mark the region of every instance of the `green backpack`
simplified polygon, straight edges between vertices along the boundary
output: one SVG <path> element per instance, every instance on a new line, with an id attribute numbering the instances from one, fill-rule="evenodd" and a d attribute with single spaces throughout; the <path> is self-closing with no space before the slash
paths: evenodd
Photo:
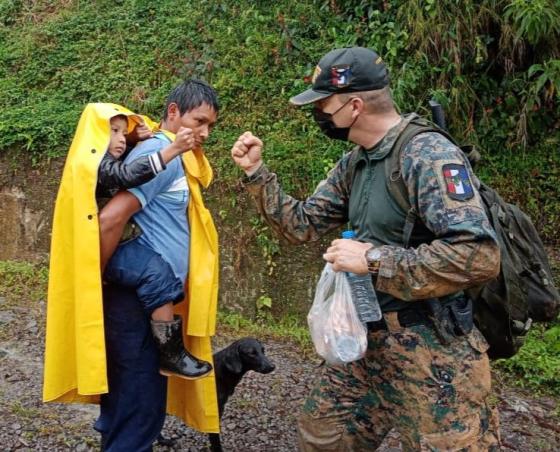
<path id="1" fill-rule="evenodd" d="M 501 253 L 501 268 L 498 277 L 481 286 L 468 289 L 466 293 L 473 301 L 474 317 L 475 323 L 487 340 L 490 346 L 488 353 L 491 359 L 512 357 L 522 345 L 532 322 L 545 322 L 555 319 L 560 309 L 560 295 L 553 282 L 550 266 L 542 241 L 529 217 L 516 206 L 504 201 L 494 189 L 482 183 L 479 189 L 486 213 L 495 231 Z M 406 188 L 401 176 L 400 157 L 404 146 L 416 135 L 427 132 L 438 132 L 464 151 L 473 168 L 480 159 L 480 155 L 473 146 L 461 146 L 444 130 L 427 120 L 414 115 L 405 119 L 410 121 L 396 141 L 392 151 L 385 160 L 385 168 L 388 190 L 399 205 L 407 214 L 403 237 L 404 246 L 407 247 L 417 218 L 416 210 L 410 205 Z"/>

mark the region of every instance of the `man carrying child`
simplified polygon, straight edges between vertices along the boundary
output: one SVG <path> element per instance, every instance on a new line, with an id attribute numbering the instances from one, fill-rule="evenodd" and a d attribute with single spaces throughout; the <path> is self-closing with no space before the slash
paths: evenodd
<path id="1" fill-rule="evenodd" d="M 148 451 L 162 429 L 166 412 L 177 416 L 190 426 L 204 432 L 219 432 L 219 418 L 215 380 L 211 368 L 212 355 L 211 338 L 215 332 L 219 265 L 217 232 L 202 197 L 202 190 L 212 182 L 213 174 L 202 148 L 216 121 L 219 107 L 215 91 L 205 82 L 190 80 L 179 85 L 169 94 L 160 126 L 118 105 L 107 103 L 88 104 L 83 111 L 68 153 L 54 209 L 49 274 L 43 395 L 44 402 L 100 403 L 102 409 L 94 427 L 101 433 L 104 451 Z M 128 152 L 126 135 L 140 132 L 140 144 Z M 123 237 L 123 231 L 132 221 L 139 233 Z M 100 199 L 109 198 L 105 206 Z"/>
<path id="2" fill-rule="evenodd" d="M 167 162 L 167 167 L 146 183 L 117 193 L 102 210 L 99 216 L 101 244 L 101 267 L 105 268 L 104 279 L 109 282 L 104 288 L 104 309 L 109 392 L 101 396 L 101 414 L 94 427 L 102 434 L 104 448 L 109 451 L 148 450 L 160 432 L 165 416 L 167 379 L 160 374 L 181 374 L 194 378 L 208 374 L 211 369 L 210 363 L 199 360 L 184 349 L 182 319 L 174 314 L 172 303 L 182 301 L 185 282 L 189 273 L 189 254 L 191 246 L 191 233 L 186 213 L 192 196 L 181 159 L 175 158 Z M 152 137 L 139 143 L 125 159 L 124 164 L 132 164 L 137 160 L 160 153 L 173 144 L 173 134 L 189 135 L 193 149 L 199 150 L 215 124 L 219 108 L 216 94 L 210 86 L 200 81 L 191 80 L 178 85 L 168 97 L 160 128 Z M 131 216 L 142 231 L 139 237 L 119 245 L 124 227 Z M 147 299 L 138 288 L 139 284 L 146 289 Z"/>

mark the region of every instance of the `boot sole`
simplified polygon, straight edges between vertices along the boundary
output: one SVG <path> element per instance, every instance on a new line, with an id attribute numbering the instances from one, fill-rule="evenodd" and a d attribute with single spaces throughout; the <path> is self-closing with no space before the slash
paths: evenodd
<path id="1" fill-rule="evenodd" d="M 212 371 L 212 369 L 206 373 L 202 374 L 198 376 L 187 376 L 182 374 L 176 373 L 170 371 L 162 370 L 160 368 L 159 373 L 162 375 L 169 377 L 171 376 L 181 378 L 187 380 L 195 380 L 200 379 L 209 375 Z"/>

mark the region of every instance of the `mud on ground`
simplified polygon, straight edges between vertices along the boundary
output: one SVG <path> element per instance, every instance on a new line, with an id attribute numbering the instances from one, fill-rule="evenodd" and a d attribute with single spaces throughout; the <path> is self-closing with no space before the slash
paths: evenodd
<path id="1" fill-rule="evenodd" d="M 34 302 L 23 300 L 11 301 L 13 297 L 0 295 L 0 425 L 0 446 L 2 450 L 53 451 L 71 450 L 80 452 L 99 449 L 99 435 L 91 429 L 98 407 L 82 405 L 43 404 L 41 400 L 42 366 L 44 339 L 45 301 Z M 293 344 L 264 338 L 267 352 L 278 368 L 270 375 L 248 373 L 228 403 L 222 423 L 222 442 L 226 451 L 296 451 L 295 418 L 310 387 L 313 377 L 317 373 L 319 361 L 313 355 L 305 354 Z M 558 413 L 558 400 L 548 397 L 537 397 L 525 391 L 508 387 L 495 378 L 495 398 L 500 410 L 504 450 L 529 451 L 560 451 L 560 423 L 554 412 Z M 207 450 L 208 444 L 206 436 L 191 430 L 175 419 L 168 417 L 163 433 L 177 442 L 172 448 L 156 446 L 155 450 L 173 450 L 196 451 Z M 391 434 L 379 450 L 398 450 L 398 439 Z M 216 338 L 216 347 L 219 348 L 238 338 L 231 333 Z"/>

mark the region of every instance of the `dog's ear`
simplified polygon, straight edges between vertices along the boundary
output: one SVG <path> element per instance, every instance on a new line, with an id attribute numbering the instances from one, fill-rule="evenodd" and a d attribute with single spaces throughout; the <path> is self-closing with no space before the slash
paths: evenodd
<path id="1" fill-rule="evenodd" d="M 240 374 L 243 368 L 241 359 L 239 355 L 238 347 L 231 347 L 227 352 L 224 358 L 224 362 L 225 368 L 229 371 L 234 374 Z"/>

